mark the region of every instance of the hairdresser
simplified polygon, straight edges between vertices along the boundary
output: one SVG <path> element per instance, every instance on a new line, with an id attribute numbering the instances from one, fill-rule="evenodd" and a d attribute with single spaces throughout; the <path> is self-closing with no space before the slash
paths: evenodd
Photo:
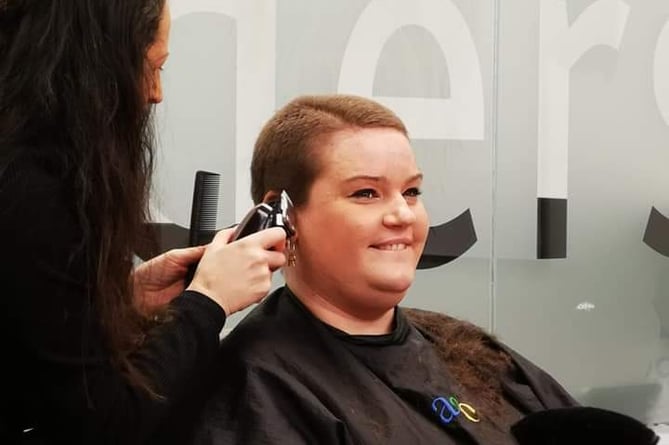
<path id="1" fill-rule="evenodd" d="M 133 268 L 133 255 L 146 240 L 147 205 L 153 160 L 153 140 L 150 123 L 152 106 L 162 100 L 160 72 L 168 56 L 169 12 L 166 0 L 0 0 L 0 293 L 0 347 L 3 357 L 0 378 L 0 443 L 146 443 L 158 436 L 203 378 L 218 350 L 218 337 L 227 316 L 261 299 L 269 291 L 272 271 L 283 265 L 285 233 L 279 228 L 266 230 L 229 244 L 230 231 L 221 231 L 208 246 L 171 251 Z M 190 264 L 200 261 L 192 282 L 184 290 L 184 277 Z"/>

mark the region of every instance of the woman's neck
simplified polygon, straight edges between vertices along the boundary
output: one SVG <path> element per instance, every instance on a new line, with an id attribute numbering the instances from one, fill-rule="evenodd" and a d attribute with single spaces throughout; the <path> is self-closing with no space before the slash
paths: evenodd
<path id="1" fill-rule="evenodd" d="M 288 286 L 304 306 L 317 318 L 327 324 L 351 335 L 382 335 L 392 332 L 394 316 L 394 307 L 389 309 L 371 313 L 363 313 L 347 306 L 342 299 L 334 298 L 330 295 L 326 295 L 297 280 L 291 280 Z"/>

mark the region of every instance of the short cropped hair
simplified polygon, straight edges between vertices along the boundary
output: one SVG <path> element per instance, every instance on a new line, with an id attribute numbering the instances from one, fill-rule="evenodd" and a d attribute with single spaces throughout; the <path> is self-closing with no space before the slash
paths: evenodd
<path id="1" fill-rule="evenodd" d="M 251 192 L 254 203 L 260 203 L 268 191 L 286 190 L 297 208 L 306 203 L 311 186 L 322 169 L 319 147 L 323 145 L 332 134 L 339 131 L 369 128 L 394 128 L 408 137 L 407 129 L 396 114 L 384 106 L 370 99 L 349 95 L 313 95 L 298 97 L 276 112 L 263 128 L 256 142 L 251 167 Z"/>

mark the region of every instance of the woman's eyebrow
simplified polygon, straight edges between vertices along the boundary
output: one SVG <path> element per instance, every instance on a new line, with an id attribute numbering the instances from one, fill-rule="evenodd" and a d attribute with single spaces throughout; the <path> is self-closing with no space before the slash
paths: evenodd
<path id="1" fill-rule="evenodd" d="M 380 182 L 386 178 L 382 176 L 364 175 L 356 175 L 345 179 L 345 182 L 352 182 L 360 180 L 367 180 L 376 182 Z"/>
<path id="2" fill-rule="evenodd" d="M 385 176 L 363 175 L 354 175 L 343 180 L 348 183 L 349 182 L 353 182 L 359 180 L 365 180 L 377 182 L 383 181 L 387 179 Z M 423 180 L 423 173 L 417 173 L 406 180 L 406 182 L 412 182 L 418 180 Z"/>

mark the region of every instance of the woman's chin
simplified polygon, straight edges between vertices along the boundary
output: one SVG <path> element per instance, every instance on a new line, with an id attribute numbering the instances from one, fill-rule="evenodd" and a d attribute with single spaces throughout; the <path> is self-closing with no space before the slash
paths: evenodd
<path id="1" fill-rule="evenodd" d="M 385 293 L 401 294 L 402 298 L 413 283 L 414 279 L 414 273 L 402 274 L 401 275 L 395 274 L 391 276 L 387 275 L 378 277 L 375 284 L 374 288 Z"/>

